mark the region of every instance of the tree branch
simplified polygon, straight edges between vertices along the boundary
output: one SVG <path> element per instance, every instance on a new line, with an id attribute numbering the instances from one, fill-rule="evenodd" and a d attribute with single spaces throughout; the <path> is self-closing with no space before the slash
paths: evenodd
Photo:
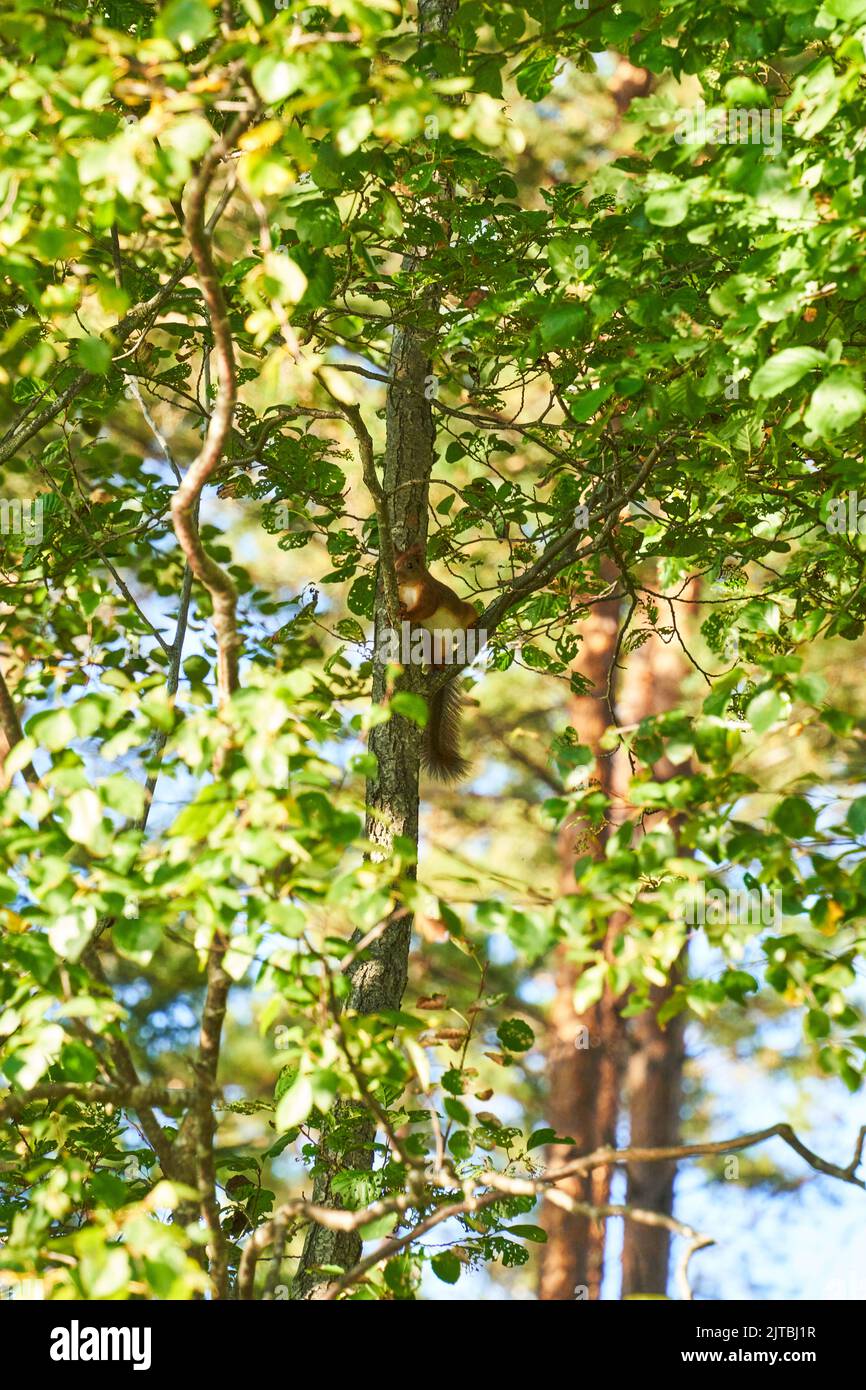
<path id="1" fill-rule="evenodd" d="M 599 552 L 616 524 L 623 507 L 638 492 L 657 459 L 662 446 L 658 444 L 645 460 L 629 486 L 613 499 L 589 514 L 589 522 L 603 520 L 603 525 L 595 538 L 581 549 L 579 545 L 579 533 L 572 530 L 558 537 L 548 545 L 537 561 L 501 590 L 476 621 L 475 628 L 489 640 L 507 614 L 519 601 L 542 588 L 566 568 Z M 439 667 L 428 677 L 426 689 L 428 696 L 453 679 L 467 664 L 459 662 Z"/>
<path id="2" fill-rule="evenodd" d="M 583 549 L 579 549 L 579 533 L 572 530 L 550 542 L 538 560 L 503 589 L 491 603 L 478 620 L 478 628 L 490 633 L 494 632 L 506 614 L 518 601 L 543 587 L 561 571 L 598 550 L 611 532 L 622 509 L 639 490 L 657 460 L 662 446 L 658 444 L 644 461 L 630 484 L 613 500 L 598 508 L 589 515 L 590 523 L 603 519 L 603 525 L 597 537 Z"/>
<path id="3" fill-rule="evenodd" d="M 228 1269 L 226 1243 L 220 1222 L 219 1206 L 216 1196 L 216 1175 L 214 1157 L 214 1141 L 216 1125 L 212 1102 L 215 1091 L 223 1025 L 231 980 L 224 968 L 224 959 L 228 943 L 222 932 L 216 932 L 208 953 L 206 998 L 203 1010 L 196 1073 L 198 1086 L 191 1113 L 195 1121 L 196 1174 L 203 1218 L 210 1234 L 209 1251 L 211 1276 L 216 1297 L 223 1299 L 228 1297 Z"/>
<path id="4" fill-rule="evenodd" d="M 16 706 L 7 685 L 2 669 L 0 669 L 0 726 L 9 751 L 24 738 L 23 730 Z M 28 763 L 22 771 L 26 780 L 31 787 L 36 787 L 39 783 L 39 779 L 32 764 Z"/>
<path id="5" fill-rule="evenodd" d="M 0 1119 L 17 1119 L 32 1102 L 43 1100 L 61 1100 L 72 1098 L 86 1104 L 107 1104 L 126 1107 L 138 1111 L 144 1108 L 189 1105 L 194 1099 L 194 1092 L 180 1088 L 169 1088 L 163 1084 L 105 1085 L 86 1083 L 51 1083 L 34 1086 L 21 1095 L 10 1092 L 0 1099 Z"/>
<path id="6" fill-rule="evenodd" d="M 202 447 L 173 496 L 171 510 L 175 531 L 192 573 L 209 592 L 213 606 L 213 622 L 218 648 L 218 691 L 222 704 L 237 690 L 239 639 L 236 621 L 237 590 L 230 576 L 206 552 L 198 529 L 197 510 L 203 489 L 222 461 L 233 420 L 237 389 L 234 351 L 226 304 L 213 259 L 210 235 L 204 221 L 205 200 L 217 168 L 251 120 L 255 109 L 251 104 L 240 113 L 224 136 L 209 149 L 191 186 L 187 205 L 186 226 L 199 283 L 213 332 L 219 382 L 217 396 Z"/>
<path id="7" fill-rule="evenodd" d="M 0 441 L 0 464 L 5 462 L 58 415 L 83 391 L 92 383 L 102 379 L 85 370 L 77 373 L 67 387 L 28 424 L 24 424 L 27 412 L 20 415 Z M 166 282 L 150 299 L 134 307 L 103 336 L 113 346 L 122 345 L 140 325 L 155 316 L 193 266 L 193 258 L 191 254 L 183 260 Z M 209 236 L 223 212 L 232 191 L 228 189 L 222 196 L 210 217 L 206 230 Z"/>
<path id="8" fill-rule="evenodd" d="M 316 374 L 321 384 L 350 424 L 358 442 L 364 482 L 373 500 L 378 528 L 379 559 L 386 604 L 391 623 L 396 627 L 399 620 L 399 600 L 396 575 L 394 542 L 386 496 L 376 471 L 373 442 L 358 405 L 344 402 L 332 391 L 320 374 Z"/>
<path id="9" fill-rule="evenodd" d="M 395 1255 L 445 1220 L 477 1212 L 501 1200 L 503 1195 L 535 1196 L 594 1219 L 622 1218 L 647 1225 L 664 1227 L 688 1241 L 677 1269 L 677 1283 L 684 1300 L 693 1298 L 688 1279 L 688 1265 L 694 1253 L 715 1243 L 713 1238 L 670 1216 L 625 1205 L 592 1205 L 575 1199 L 559 1190 L 557 1184 L 569 1177 L 588 1172 L 597 1167 L 638 1162 L 652 1162 L 733 1152 L 779 1137 L 815 1170 L 866 1190 L 866 1182 L 856 1176 L 866 1142 L 866 1125 L 860 1129 L 851 1162 L 844 1168 L 826 1161 L 809 1149 L 786 1122 L 768 1128 L 726 1140 L 651 1149 L 600 1149 L 534 1177 L 518 1178 L 490 1169 L 477 1174 L 472 1192 L 446 1164 L 430 1175 L 409 1164 L 409 1191 L 381 1199 L 360 1210 L 348 1211 L 320 1205 L 300 1198 L 282 1205 L 270 1220 L 251 1236 L 239 1264 L 238 1295 L 241 1300 L 253 1298 L 256 1262 L 284 1224 L 294 1217 L 339 1232 L 357 1232 L 388 1213 L 403 1212 L 431 1199 L 418 1197 L 418 1189 L 424 1185 L 441 1189 L 463 1188 L 463 1199 L 442 1204 L 402 1234 L 385 1240 L 330 1285 L 321 1297 L 332 1302 L 373 1268 Z"/>

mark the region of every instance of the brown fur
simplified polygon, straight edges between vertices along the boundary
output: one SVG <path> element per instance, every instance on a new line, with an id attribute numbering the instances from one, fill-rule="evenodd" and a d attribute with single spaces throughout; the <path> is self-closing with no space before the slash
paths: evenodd
<path id="1" fill-rule="evenodd" d="M 470 771 L 470 762 L 460 753 L 460 724 L 462 708 L 462 697 L 454 680 L 444 685 L 431 697 L 428 723 L 424 733 L 422 748 L 422 767 L 435 779 L 446 783 L 461 781 Z"/>
<path id="2" fill-rule="evenodd" d="M 423 550 L 418 542 L 396 556 L 396 570 L 401 608 L 401 617 L 420 626 L 439 612 L 447 614 L 454 628 L 465 629 L 473 625 L 477 617 L 474 607 L 460 598 L 453 590 L 433 577 L 425 566 Z"/>
<path id="3" fill-rule="evenodd" d="M 396 556 L 396 569 L 402 618 L 414 625 L 430 629 L 465 630 L 476 622 L 477 611 L 446 585 L 435 579 L 426 568 L 423 547 L 417 542 Z M 470 764 L 460 753 L 460 726 L 462 699 L 455 679 L 442 686 L 429 700 L 429 716 L 422 745 L 422 767 L 434 778 L 443 782 L 457 782 L 469 773 Z"/>

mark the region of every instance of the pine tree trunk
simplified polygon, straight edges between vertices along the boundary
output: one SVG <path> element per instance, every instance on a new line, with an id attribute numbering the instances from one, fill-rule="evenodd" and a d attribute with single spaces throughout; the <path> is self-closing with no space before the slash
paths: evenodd
<path id="1" fill-rule="evenodd" d="M 682 1073 L 685 1056 L 683 1015 L 671 1020 L 664 1029 L 659 1026 L 655 1011 L 664 1003 L 679 975 L 663 990 L 652 991 L 652 1009 L 632 1020 L 631 1039 L 634 1049 L 628 1061 L 626 1088 L 630 1122 L 629 1143 L 634 1146 L 662 1147 L 679 1143 Z M 622 1257 L 622 1297 L 667 1293 L 671 1233 L 664 1229 L 626 1221 Z M 672 1214 L 676 1163 L 654 1163 L 629 1165 L 626 1204 L 666 1215 Z"/>
<path id="2" fill-rule="evenodd" d="M 608 990 L 598 1004 L 581 1017 L 574 1013 L 573 995 L 579 972 L 561 949 L 556 964 L 556 995 L 551 1011 L 548 1051 L 549 1118 L 558 1133 L 575 1139 L 579 1152 L 615 1142 L 625 1055 L 625 1028 Z M 548 1205 L 543 1218 L 549 1237 L 544 1250 L 539 1296 L 543 1300 L 599 1299 L 604 1273 L 605 1225 Z M 593 682 L 594 694 L 571 701 L 571 720 L 582 741 L 595 749 L 612 715 L 603 694 L 608 686 L 617 635 L 618 603 L 612 602 L 596 606 L 584 629 L 584 640 L 579 659 L 580 672 Z M 620 58 L 608 84 L 620 117 L 625 113 L 634 97 L 646 95 L 652 86 L 652 74 Z M 601 1206 L 610 1199 L 611 1170 L 597 1169 L 590 1180 L 572 1183 L 566 1190 L 577 1199 Z M 562 866 L 561 892 L 574 892 L 575 833 L 573 828 L 560 837 L 559 853 Z M 597 762 L 597 774 L 604 790 L 612 791 L 618 771 L 611 758 Z M 623 923 L 619 916 L 610 921 L 604 946 L 608 953 Z M 574 1040 L 588 1037 L 590 1048 L 577 1049 Z M 603 853 L 604 833 L 595 844 L 595 853 Z"/>
<path id="3" fill-rule="evenodd" d="M 628 1096 L 631 1144 L 658 1146 L 678 1142 L 684 1046 L 682 1021 L 677 1018 L 661 1029 L 655 1014 L 680 978 L 678 970 L 664 989 L 653 992 L 653 1009 L 626 1025 L 609 991 L 584 1016 L 575 1015 L 572 998 L 579 975 L 563 947 L 559 953 L 548 1057 L 550 1124 L 575 1140 L 578 1152 L 616 1143 L 623 1088 Z M 604 1275 L 605 1225 L 549 1207 L 544 1219 L 549 1238 L 543 1256 L 540 1296 L 542 1300 L 599 1299 Z M 677 705 L 686 664 L 680 646 L 653 638 L 627 658 L 617 697 L 618 720 L 627 726 Z M 595 749 L 612 713 L 598 694 L 606 688 L 617 632 L 617 604 L 596 607 L 587 625 L 578 669 L 594 683 L 594 694 L 571 701 L 571 718 L 583 742 Z M 625 1222 L 622 1294 L 665 1293 L 670 1241 L 666 1230 Z M 628 1203 L 671 1214 L 675 1165 L 633 1165 L 628 1172 Z M 600 1207 L 610 1201 L 611 1169 L 597 1169 L 590 1181 L 574 1182 L 567 1190 L 576 1198 Z M 623 790 L 628 770 L 623 762 L 610 758 L 598 760 L 595 773 L 605 791 Z M 563 892 L 575 891 L 571 873 L 579 827 L 570 827 L 560 840 Z M 604 952 L 609 957 L 625 920 L 617 914 L 608 924 Z M 674 771 L 663 761 L 656 770 L 661 779 Z M 603 853 L 605 833 L 597 838 L 593 851 Z M 574 1046 L 583 1037 L 590 1041 L 586 1051 Z"/>
<path id="4" fill-rule="evenodd" d="M 585 1153 L 615 1137 L 622 1055 L 620 1021 L 608 994 L 582 1016 L 574 1013 L 573 994 L 581 969 L 571 961 L 565 944 L 557 951 L 556 994 L 552 1007 L 548 1045 L 548 1116 L 558 1134 L 575 1139 L 575 1153 Z M 542 1217 L 549 1238 L 544 1246 L 539 1298 L 547 1302 L 599 1297 L 604 1267 L 604 1226 L 547 1203 Z M 583 743 L 598 753 L 601 736 L 612 719 L 607 693 L 618 628 L 619 600 L 608 600 L 595 606 L 585 625 L 578 670 L 593 684 L 592 693 L 571 700 L 569 716 Z M 574 893 L 573 866 L 587 829 L 578 823 L 566 826 L 560 837 L 561 892 Z M 601 1170 L 590 1179 L 575 1179 L 562 1184 L 562 1190 L 577 1200 L 593 1203 L 606 1200 L 607 1177 Z M 599 757 L 593 774 L 604 790 L 611 790 L 613 773 L 611 758 Z M 554 1164 L 571 1151 L 560 1147 L 549 1150 L 548 1161 Z M 597 855 L 603 852 L 605 835 L 603 831 L 588 848 Z M 609 932 L 615 931 L 617 923 L 611 922 Z"/>
<path id="5" fill-rule="evenodd" d="M 660 1027 L 656 1014 L 679 980 L 682 967 L 678 965 L 666 987 L 652 991 L 652 1008 L 631 1021 L 629 1036 L 631 1049 L 625 1083 L 626 1101 L 629 1112 L 629 1141 L 632 1146 L 661 1147 L 679 1143 L 683 1068 L 685 1056 L 683 1016 L 679 1016 Z M 682 681 L 689 667 L 676 638 L 667 643 L 653 637 L 631 656 L 622 685 L 619 710 L 623 724 L 630 724 L 675 707 L 680 702 Z M 622 1297 L 667 1293 L 670 1235 L 666 1230 L 626 1221 L 622 1259 Z M 672 1213 L 676 1167 L 675 1163 L 630 1164 L 628 1174 L 626 1204 L 668 1215 Z M 655 769 L 660 781 L 676 770 L 664 759 Z M 645 823 L 648 830 L 656 817 Z"/>
<path id="6" fill-rule="evenodd" d="M 383 482 L 394 543 L 400 550 L 427 537 L 429 484 L 435 457 L 435 431 L 430 390 L 432 342 L 438 315 L 438 299 L 432 293 L 418 301 L 415 325 L 395 328 L 390 355 L 386 413 L 386 442 Z M 418 847 L 421 732 L 414 722 L 397 715 L 372 730 L 369 745 L 377 760 L 377 774 L 367 782 L 366 835 L 380 857 L 387 858 L 396 837 Z M 351 971 L 352 987 L 346 1008 L 354 1014 L 371 1014 L 399 1008 L 406 985 L 412 922 L 408 914 L 399 913 Z M 321 1150 L 325 1170 L 315 1180 L 313 1200 L 322 1205 L 341 1206 L 332 1186 L 337 1172 L 371 1168 L 376 1125 L 360 1106 L 337 1106 Z M 321 1299 L 329 1288 L 329 1277 L 318 1272 L 320 1266 L 337 1266 L 347 1271 L 361 1256 L 360 1235 L 310 1227 L 292 1291 L 295 1299 Z M 446 34 L 458 0 L 418 0 L 418 32 Z M 375 611 L 376 653 L 381 635 L 390 625 L 381 579 L 377 587 Z M 372 685 L 374 703 L 386 698 L 386 667 L 375 655 Z M 401 689 L 421 689 L 421 669 L 410 665 L 401 679 Z"/>

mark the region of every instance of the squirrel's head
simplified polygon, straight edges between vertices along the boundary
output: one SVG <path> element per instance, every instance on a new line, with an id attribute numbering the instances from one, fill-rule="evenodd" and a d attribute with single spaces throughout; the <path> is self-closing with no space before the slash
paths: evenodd
<path id="1" fill-rule="evenodd" d="M 410 579 L 420 576 L 425 570 L 423 547 L 420 542 L 416 542 L 405 550 L 397 553 L 395 563 L 397 575 L 403 579 Z"/>

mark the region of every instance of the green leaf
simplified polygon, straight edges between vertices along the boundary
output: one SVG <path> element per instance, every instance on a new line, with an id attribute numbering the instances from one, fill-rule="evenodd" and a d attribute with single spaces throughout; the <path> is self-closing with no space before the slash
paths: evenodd
<path id="1" fill-rule="evenodd" d="M 300 86 L 303 80 L 304 70 L 299 64 L 268 54 L 255 63 L 252 69 L 253 86 L 266 103 L 276 103 L 282 101 Z"/>
<path id="2" fill-rule="evenodd" d="M 724 91 L 725 100 L 728 105 L 734 107 L 752 107 L 765 108 L 771 104 L 767 89 L 750 77 L 743 75 L 731 79 L 725 84 Z"/>
<path id="3" fill-rule="evenodd" d="M 95 1300 L 107 1299 L 120 1292 L 129 1281 L 131 1274 L 129 1258 L 125 1250 L 117 1246 L 108 1246 L 103 1243 L 104 1238 L 98 1230 L 92 1229 L 87 1232 L 88 1236 L 98 1236 L 99 1243 L 91 1242 L 79 1260 L 78 1272 L 85 1295 L 88 1299 Z"/>
<path id="4" fill-rule="evenodd" d="M 360 617 L 372 620 L 375 594 L 375 583 L 371 575 L 365 574 L 355 579 L 351 585 L 347 599 L 347 605 L 351 611 Z"/>
<path id="5" fill-rule="evenodd" d="M 463 1103 L 452 1097 L 445 1097 L 443 1104 L 446 1112 L 449 1116 L 460 1124 L 469 1126 L 471 1120 L 471 1116 L 469 1111 Z"/>
<path id="6" fill-rule="evenodd" d="M 26 728 L 28 733 L 38 745 L 52 751 L 58 751 L 66 748 L 76 736 L 76 729 L 72 713 L 66 709 L 35 714 L 27 723 Z"/>
<path id="7" fill-rule="evenodd" d="M 108 778 L 101 785 L 99 789 L 101 800 L 114 811 L 131 820 L 136 821 L 143 815 L 146 797 L 144 785 L 121 773 L 115 773 Z"/>
<path id="8" fill-rule="evenodd" d="M 61 914 L 53 920 L 48 932 L 48 938 L 52 949 L 59 957 L 76 962 L 88 943 L 97 924 L 97 914 L 91 905 L 80 910 Z"/>
<path id="9" fill-rule="evenodd" d="M 111 1210 L 117 1210 L 124 1205 L 128 1195 L 128 1189 L 126 1183 L 112 1173 L 103 1170 L 96 1173 L 88 1185 L 91 1197 L 97 1202 L 107 1207 Z"/>
<path id="10" fill-rule="evenodd" d="M 589 323 L 588 313 L 583 305 L 569 303 L 558 305 L 546 312 L 541 319 L 541 332 L 542 340 L 546 348 L 567 347 L 575 343 L 582 342 Z"/>
<path id="11" fill-rule="evenodd" d="M 207 679 L 211 671 L 211 663 L 204 657 L 200 655 L 190 655 L 183 663 L 183 670 L 188 680 L 193 683 L 200 683 Z"/>
<path id="12" fill-rule="evenodd" d="M 80 789 L 69 797 L 65 807 L 68 817 L 67 834 L 72 841 L 98 853 L 102 846 L 102 834 L 103 806 L 99 797 L 92 789 Z"/>
<path id="13" fill-rule="evenodd" d="M 607 972 L 607 967 L 605 963 L 601 962 L 590 966 L 582 971 L 575 986 L 573 994 L 573 1003 L 576 1014 L 580 1015 L 600 999 L 603 993 Z"/>
<path id="14" fill-rule="evenodd" d="M 547 1231 L 537 1225 L 522 1223 L 506 1228 L 508 1236 L 517 1236 L 531 1241 L 535 1243 L 545 1243 L 548 1239 Z"/>
<path id="15" fill-rule="evenodd" d="M 422 1091 L 429 1090 L 431 1079 L 429 1060 L 426 1052 L 416 1040 L 407 1036 L 404 1040 L 404 1045 L 411 1061 Z"/>
<path id="16" fill-rule="evenodd" d="M 267 908 L 267 917 L 272 928 L 282 934 L 291 938 L 297 938 L 302 934 L 307 922 L 307 916 L 301 908 L 293 904 L 282 901 L 276 901 L 269 904 Z"/>
<path id="17" fill-rule="evenodd" d="M 783 350 L 767 360 L 755 373 L 750 383 L 749 392 L 752 399 L 763 399 L 770 398 L 787 390 L 798 382 L 806 373 L 820 365 L 826 360 L 824 354 L 810 347 L 802 346 Z"/>
<path id="18" fill-rule="evenodd" d="M 805 1031 L 807 1036 L 814 1040 L 826 1038 L 831 1032 L 831 1020 L 825 1011 L 811 1008 L 806 1014 L 805 1023 Z"/>
<path id="19" fill-rule="evenodd" d="M 525 1051 L 532 1047 L 535 1041 L 535 1036 L 531 1027 L 521 1019 L 514 1018 L 501 1022 L 497 1030 L 497 1037 L 501 1045 L 506 1051 L 515 1052 Z"/>
<path id="20" fill-rule="evenodd" d="M 361 643 L 365 640 L 364 630 L 360 623 L 350 618 L 346 618 L 339 621 L 335 626 L 335 630 L 345 641 Z"/>
<path id="21" fill-rule="evenodd" d="M 422 729 L 426 727 L 429 717 L 428 705 L 424 698 L 412 692 L 404 691 L 399 691 L 392 698 L 390 703 L 392 711 L 412 721 Z"/>
<path id="22" fill-rule="evenodd" d="M 645 210 L 648 220 L 655 225 L 664 226 L 674 226 L 683 222 L 688 212 L 690 200 L 690 192 L 687 185 L 683 184 L 653 192 L 646 200 Z"/>
<path id="23" fill-rule="evenodd" d="M 170 40 L 184 52 L 189 52 L 205 39 L 212 31 L 215 21 L 214 13 L 204 0 L 172 0 L 160 14 L 156 23 L 156 31 Z"/>
<path id="24" fill-rule="evenodd" d="M 526 1145 L 527 1152 L 552 1142 L 556 1137 L 556 1132 L 554 1128 L 545 1127 L 537 1130 L 532 1133 L 529 1138 Z"/>
<path id="25" fill-rule="evenodd" d="M 547 247 L 548 262 L 561 283 L 566 284 L 581 280 L 588 268 L 589 260 L 589 250 L 586 243 L 573 236 L 558 236 L 551 239 Z"/>
<path id="26" fill-rule="evenodd" d="M 583 391 L 579 395 L 568 398 L 569 412 L 574 420 L 580 423 L 584 423 L 590 419 L 600 407 L 613 393 L 613 388 L 609 386 L 603 386 Z"/>
<path id="27" fill-rule="evenodd" d="M 823 8 L 833 17 L 856 22 L 866 17 L 866 0 L 825 0 Z"/>
<path id="28" fill-rule="evenodd" d="M 787 703 L 781 693 L 774 689 L 768 689 L 757 694 L 750 701 L 746 709 L 746 717 L 756 733 L 760 734 L 767 731 L 785 715 L 787 707 Z"/>
<path id="29" fill-rule="evenodd" d="M 314 1100 L 312 1083 L 308 1077 L 299 1077 L 282 1096 L 277 1106 L 275 1114 L 275 1127 L 279 1133 L 304 1123 L 313 1107 Z"/>
<path id="30" fill-rule="evenodd" d="M 462 1263 L 454 1253 L 446 1251 L 435 1255 L 431 1261 L 431 1266 L 435 1275 L 443 1282 L 450 1285 L 454 1285 L 458 1282 L 462 1269 Z"/>
<path id="31" fill-rule="evenodd" d="M 140 964 L 147 965 L 162 942 L 163 933 L 162 924 L 151 918 L 136 919 L 119 918 L 112 929 L 112 942 L 120 954 Z"/>
<path id="32" fill-rule="evenodd" d="M 64 1044 L 61 1051 L 59 1064 L 65 1080 L 72 1082 L 90 1082 L 95 1079 L 98 1068 L 98 1060 L 94 1052 L 80 1041 L 73 1040 Z"/>
<path id="33" fill-rule="evenodd" d="M 112 351 L 110 345 L 99 337 L 88 335 L 77 340 L 75 354 L 77 362 L 86 370 L 96 375 L 105 375 L 111 366 L 112 358 Z"/>
<path id="34" fill-rule="evenodd" d="M 533 57 L 525 61 L 516 71 L 517 88 L 521 95 L 534 102 L 542 99 L 550 89 L 556 69 L 557 59 L 554 54 Z"/>
<path id="35" fill-rule="evenodd" d="M 295 260 L 285 253 L 270 252 L 264 257 L 263 266 L 265 273 L 265 285 L 268 294 L 278 303 L 292 305 L 297 304 L 302 298 L 307 287 L 307 277 Z"/>
<path id="36" fill-rule="evenodd" d="M 204 838 L 222 822 L 230 812 L 225 801 L 215 798 L 206 786 L 197 800 L 185 808 L 175 820 L 171 834 L 193 838 Z"/>
<path id="37" fill-rule="evenodd" d="M 866 833 L 866 796 L 862 796 L 855 799 L 848 808 L 846 819 L 848 826 L 857 837 Z"/>
<path id="38" fill-rule="evenodd" d="M 457 1160 L 464 1160 L 469 1158 L 473 1151 L 473 1145 L 471 1137 L 465 1129 L 459 1129 L 452 1134 L 448 1142 L 448 1149 Z"/>
<path id="39" fill-rule="evenodd" d="M 815 810 L 804 797 L 792 796 L 784 799 L 775 809 L 772 819 L 782 832 L 793 839 L 799 839 L 814 833 L 816 814 Z"/>
<path id="40" fill-rule="evenodd" d="M 360 1236 L 363 1241 L 379 1240 L 392 1232 L 400 1216 L 397 1212 L 389 1212 L 360 1228 Z"/>
<path id="41" fill-rule="evenodd" d="M 847 369 L 840 369 L 831 373 L 823 380 L 813 393 L 804 418 L 807 427 L 823 436 L 831 436 L 844 432 L 857 422 L 866 411 L 866 393 L 863 389 L 861 374 Z"/>

